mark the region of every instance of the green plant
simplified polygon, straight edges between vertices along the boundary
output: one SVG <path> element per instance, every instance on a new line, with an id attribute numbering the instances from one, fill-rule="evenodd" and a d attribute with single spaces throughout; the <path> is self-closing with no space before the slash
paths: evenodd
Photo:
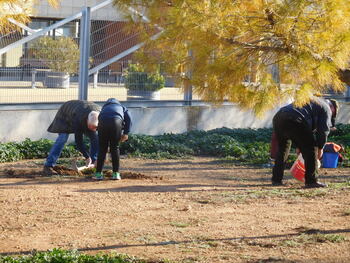
<path id="1" fill-rule="evenodd" d="M 346 237 L 342 235 L 336 234 L 329 234 L 318 233 L 314 234 L 302 234 L 296 238 L 297 242 L 310 244 L 311 243 L 323 243 L 327 242 L 334 243 L 338 243 L 346 241 Z"/>
<path id="2" fill-rule="evenodd" d="M 130 134 L 128 141 L 121 144 L 120 149 L 122 154 L 153 159 L 176 158 L 188 158 L 191 156 L 214 156 L 222 158 L 221 162 L 226 165 L 241 165 L 239 164 L 260 165 L 270 163 L 269 154 L 271 134 L 272 129 L 237 129 L 222 128 L 206 131 L 198 130 L 177 134 L 167 133 L 162 135 L 152 136 L 148 135 Z M 16 161 L 22 159 L 45 158 L 53 142 L 49 140 L 45 139 L 34 141 L 27 139 L 19 143 L 0 143 L 0 162 L 5 162 Z M 66 145 L 62 152 L 61 157 L 68 157 L 79 156 L 79 152 L 75 149 L 74 145 Z M 323 189 L 315 191 L 303 191 L 292 194 L 295 196 L 307 196 L 311 197 L 324 195 Z M 342 183 L 330 184 L 330 188 L 349 188 L 350 182 L 344 182 Z M 291 165 L 297 156 L 291 154 L 286 162 Z M 345 132 L 340 132 L 338 136 L 333 135 L 332 139 L 336 140 L 341 136 L 345 136 Z M 341 129 L 344 131 L 350 130 L 350 125 L 342 125 Z M 345 158 L 350 158 L 350 154 L 344 154 Z M 89 142 L 85 139 L 84 143 L 88 146 Z M 343 146 L 349 147 L 348 143 Z"/>
<path id="3" fill-rule="evenodd" d="M 26 159 L 45 158 L 50 149 L 52 145 L 52 141 L 51 141 L 47 139 L 42 139 L 37 141 L 33 141 L 28 138 L 25 139 L 25 140 L 21 142 L 16 144 L 16 148 L 21 152 L 22 156 Z"/>
<path id="4" fill-rule="evenodd" d="M 55 249 L 49 251 L 41 252 L 34 252 L 30 255 L 10 256 L 0 256 L 0 263 L 72 263 L 76 262 L 83 263 L 96 263 L 100 262 L 111 263 L 150 263 L 155 261 L 149 261 L 135 258 L 127 255 L 121 254 L 101 254 L 94 255 L 82 254 L 78 251 L 74 250 L 69 251 L 55 248 Z M 159 261 L 159 263 L 165 263 L 170 261 L 165 260 L 163 261 Z"/>
<path id="5" fill-rule="evenodd" d="M 126 72 L 125 79 L 125 87 L 130 90 L 153 91 L 157 91 L 163 88 L 165 84 L 165 79 L 159 72 L 159 70 L 153 73 L 146 73 L 144 67 L 139 64 L 130 64 Z"/>
<path id="6" fill-rule="evenodd" d="M 31 48 L 34 56 L 39 59 L 50 69 L 55 72 L 61 72 L 71 74 L 77 72 L 79 64 L 79 58 L 80 54 L 78 45 L 75 40 L 69 37 L 60 37 L 54 38 L 46 36 L 39 39 L 35 42 Z"/>
<path id="7" fill-rule="evenodd" d="M 35 141 L 31 140 L 27 138 L 23 142 L 18 142 L 0 143 L 0 163 L 17 161 L 23 159 L 27 159 L 46 158 L 49 151 L 53 143 L 52 141 L 47 139 L 43 139 Z M 61 157 L 70 157 L 79 156 L 79 153 L 72 144 L 67 144 L 69 145 L 65 145 L 61 154 Z"/>
<path id="8" fill-rule="evenodd" d="M 16 143 L 6 143 L 4 144 L 0 143 L 0 163 L 5 162 L 11 162 L 21 160 L 23 157 L 23 153 L 16 147 Z"/>

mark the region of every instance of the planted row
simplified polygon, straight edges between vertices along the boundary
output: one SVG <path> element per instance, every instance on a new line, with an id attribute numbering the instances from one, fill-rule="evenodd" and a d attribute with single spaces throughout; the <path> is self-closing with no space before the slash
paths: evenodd
<path id="1" fill-rule="evenodd" d="M 46 158 L 50 149 L 53 144 L 53 141 L 47 139 L 43 139 L 35 141 L 33 141 L 28 138 L 21 142 L 0 143 L 0 163 L 7 162 L 11 162 L 20 160 L 25 159 L 29 159 Z M 61 156 L 64 157 L 68 157 L 79 156 L 79 152 L 75 148 L 73 144 L 69 144 L 64 147 Z"/>
<path id="2" fill-rule="evenodd" d="M 221 128 L 207 131 L 197 130 L 179 134 L 175 134 L 169 133 L 155 136 L 130 134 L 128 141 L 121 144 L 121 153 L 133 156 L 149 158 L 181 158 L 191 156 L 215 156 L 229 159 L 246 164 L 260 164 L 267 163 L 269 159 L 270 142 L 272 133 L 272 128 L 258 129 L 237 129 Z M 23 159 L 46 158 L 49 151 L 54 141 L 43 139 L 36 141 L 32 141 L 28 139 L 21 142 L 0 143 L 0 162 L 9 162 Z M 341 124 L 337 126 L 337 130 L 330 135 L 329 140 L 345 146 L 345 150 L 350 144 L 350 125 Z M 79 156 L 79 152 L 75 148 L 73 143 L 65 146 L 61 156 L 68 157 Z M 345 152 L 345 158 L 350 157 Z"/>
<path id="3" fill-rule="evenodd" d="M 109 263 L 145 263 L 150 262 L 144 260 L 138 259 L 125 255 L 112 255 L 104 254 L 92 255 L 82 254 L 75 250 L 71 251 L 64 250 L 58 249 L 54 249 L 49 251 L 43 252 L 35 252 L 29 255 L 13 256 L 0 256 L 0 263 L 79 263 L 102 263 L 100 262 Z M 161 261 L 158 262 L 161 263 Z"/>

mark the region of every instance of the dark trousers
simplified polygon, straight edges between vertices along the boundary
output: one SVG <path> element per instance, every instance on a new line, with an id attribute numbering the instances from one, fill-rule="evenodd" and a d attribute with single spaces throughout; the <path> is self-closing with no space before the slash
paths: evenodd
<path id="1" fill-rule="evenodd" d="M 118 118 L 114 118 L 116 119 L 111 119 L 99 121 L 98 129 L 99 145 L 99 151 L 98 155 L 97 162 L 96 172 L 102 172 L 107 152 L 109 146 L 112 159 L 113 172 L 118 172 L 119 170 L 120 155 L 119 146 L 119 142 L 121 137 L 122 129 L 122 120 Z"/>
<path id="2" fill-rule="evenodd" d="M 273 127 L 278 144 L 278 150 L 276 156 L 275 165 L 273 168 L 272 182 L 281 182 L 283 178 L 285 166 L 290 150 L 292 143 L 293 142 L 300 151 L 305 161 L 305 184 L 311 184 L 317 182 L 317 150 L 314 135 L 312 131 L 302 119 L 285 112 L 278 112 L 273 119 Z"/>

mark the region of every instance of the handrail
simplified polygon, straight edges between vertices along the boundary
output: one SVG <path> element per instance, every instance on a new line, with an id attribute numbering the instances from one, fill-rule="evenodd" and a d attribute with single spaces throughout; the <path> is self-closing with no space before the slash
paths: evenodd
<path id="1" fill-rule="evenodd" d="M 40 36 L 44 35 L 50 31 L 54 29 L 58 28 L 67 23 L 79 18 L 83 16 L 83 11 L 81 11 L 69 17 L 59 21 L 52 25 L 34 33 L 15 42 L 8 45 L 0 50 L 0 55 L 1 55 L 7 52 L 12 49 L 22 45 Z M 113 0 L 107 0 L 103 2 L 92 7 L 91 6 L 91 11 L 96 11 L 96 10 L 105 6 L 113 2 L 111 1 Z"/>

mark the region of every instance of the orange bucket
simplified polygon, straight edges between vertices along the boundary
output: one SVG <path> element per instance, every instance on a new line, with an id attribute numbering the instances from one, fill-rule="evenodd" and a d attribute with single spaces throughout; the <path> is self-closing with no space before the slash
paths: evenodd
<path id="1" fill-rule="evenodd" d="M 305 180 L 305 171 L 304 160 L 301 154 L 299 154 L 297 159 L 295 161 L 290 170 L 291 173 L 294 178 L 300 181 L 304 182 Z"/>

